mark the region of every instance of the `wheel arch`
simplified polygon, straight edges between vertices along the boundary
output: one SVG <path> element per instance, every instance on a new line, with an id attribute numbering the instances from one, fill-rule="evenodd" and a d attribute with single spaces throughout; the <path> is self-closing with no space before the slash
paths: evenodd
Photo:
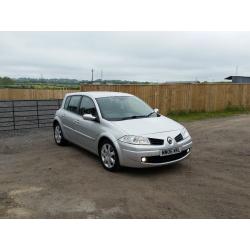
<path id="1" fill-rule="evenodd" d="M 56 124 L 60 124 L 58 125 L 60 126 L 63 133 L 66 138 L 65 134 L 64 127 L 63 127 L 61 122 L 59 118 L 57 117 L 55 117 L 53 121 L 53 130 L 55 128 Z"/>
<path id="2" fill-rule="evenodd" d="M 115 171 L 119 169 L 120 169 L 122 160 L 122 157 L 121 150 L 118 143 L 116 138 L 115 137 L 104 134 L 105 135 L 101 135 L 98 141 L 98 154 L 100 158 L 101 158 L 100 151 L 101 147 L 100 147 L 103 141 L 107 140 L 111 142 L 113 145 L 117 155 L 117 164 L 118 164 L 116 168 L 116 170 L 109 170 L 111 171 Z M 104 165 L 104 163 L 102 162 L 103 167 Z M 102 160 L 102 159 L 99 160 L 103 161 Z M 106 166 L 105 168 L 107 169 Z"/>
<path id="3" fill-rule="evenodd" d="M 54 119 L 53 122 L 53 128 L 57 125 L 55 124 L 59 124 L 60 126 L 60 124 L 57 119 Z"/>
<path id="4" fill-rule="evenodd" d="M 56 124 L 59 124 L 62 128 L 62 125 L 59 117 L 57 116 L 55 116 L 53 122 L 53 126 L 54 128 Z"/>
<path id="5" fill-rule="evenodd" d="M 102 142 L 106 140 L 108 140 L 112 142 L 114 144 L 113 140 L 111 139 L 106 135 L 103 135 L 99 138 L 98 143 L 98 152 L 99 154 L 100 147 Z"/>
<path id="6" fill-rule="evenodd" d="M 111 141 L 115 148 L 118 154 L 119 159 L 121 156 L 120 150 L 119 146 L 117 142 L 117 139 L 112 136 L 110 136 L 106 134 L 102 134 L 98 139 L 97 147 L 98 155 L 99 153 L 101 143 L 105 140 L 107 140 Z"/>

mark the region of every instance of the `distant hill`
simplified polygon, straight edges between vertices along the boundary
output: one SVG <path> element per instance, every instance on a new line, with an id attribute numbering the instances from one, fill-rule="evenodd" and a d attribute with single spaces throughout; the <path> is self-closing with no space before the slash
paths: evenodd
<path id="1" fill-rule="evenodd" d="M 40 83 L 49 84 L 56 84 L 69 85 L 88 84 L 92 84 L 90 83 L 99 84 L 97 83 L 102 84 L 150 84 L 151 82 L 142 81 L 138 81 L 118 80 L 105 80 L 97 79 L 92 82 L 93 81 L 87 80 L 68 79 L 64 78 L 13 78 L 13 81 L 17 84 L 26 84 L 24 85 L 33 84 L 42 84 Z"/>
<path id="2" fill-rule="evenodd" d="M 47 78 L 49 79 L 43 78 L 15 78 L 12 80 L 14 80 L 16 84 L 34 84 L 39 83 L 39 84 L 43 83 L 48 84 L 60 84 L 67 85 L 74 84 L 72 85 L 80 84 L 81 81 L 74 79 L 56 78 Z"/>
<path id="3" fill-rule="evenodd" d="M 70 87 L 72 86 L 74 88 L 79 85 L 82 84 L 135 84 L 167 84 L 176 83 L 174 84 L 181 83 L 202 83 L 198 81 L 173 81 L 155 82 L 143 81 L 121 80 L 107 80 L 97 79 L 92 82 L 93 81 L 87 80 L 82 80 L 63 78 L 34 78 L 26 77 L 18 78 L 0 77 L 0 83 L 2 86 L 5 85 L 11 85 L 9 84 L 15 85 L 18 87 L 22 85 L 22 86 L 26 86 L 28 87 L 32 84 L 35 88 L 37 84 L 38 85 L 48 85 L 61 87 L 65 86 Z"/>

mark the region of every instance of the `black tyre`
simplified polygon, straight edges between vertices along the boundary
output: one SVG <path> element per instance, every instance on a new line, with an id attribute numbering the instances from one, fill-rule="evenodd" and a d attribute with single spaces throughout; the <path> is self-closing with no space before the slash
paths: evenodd
<path id="1" fill-rule="evenodd" d="M 99 147 L 99 157 L 104 168 L 109 171 L 117 171 L 121 168 L 120 165 L 118 155 L 116 150 L 115 147 L 111 141 L 106 139 L 102 141 Z"/>
<path id="2" fill-rule="evenodd" d="M 63 133 L 60 125 L 58 124 L 60 123 L 56 123 L 54 126 L 54 137 L 56 144 L 62 146 L 66 144 L 67 142 L 63 135 Z"/>

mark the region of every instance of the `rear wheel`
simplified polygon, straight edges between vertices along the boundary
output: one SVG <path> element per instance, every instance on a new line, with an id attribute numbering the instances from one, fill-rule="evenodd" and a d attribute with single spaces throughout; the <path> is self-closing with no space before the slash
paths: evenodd
<path id="1" fill-rule="evenodd" d="M 99 148 L 99 156 L 102 164 L 105 169 L 109 171 L 116 171 L 120 169 L 120 167 L 118 155 L 116 150 L 112 142 L 108 140 L 104 140 L 101 144 Z"/>
<path id="2" fill-rule="evenodd" d="M 54 137 L 56 144 L 61 146 L 66 144 L 67 141 L 66 140 L 63 135 L 62 129 L 61 128 L 59 124 L 57 122 L 54 126 Z"/>

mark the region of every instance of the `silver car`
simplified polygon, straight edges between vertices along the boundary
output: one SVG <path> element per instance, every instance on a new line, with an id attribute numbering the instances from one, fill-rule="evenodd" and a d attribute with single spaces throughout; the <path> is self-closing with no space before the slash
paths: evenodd
<path id="1" fill-rule="evenodd" d="M 59 145 L 63 145 L 68 141 L 78 145 L 99 156 L 99 157 L 104 168 L 110 171 L 118 170 L 122 166 L 140 168 L 166 165 L 180 161 L 186 158 L 191 153 L 192 141 L 187 129 L 180 124 L 160 114 L 157 109 L 153 109 L 147 104 L 135 96 L 126 93 L 97 91 L 99 92 L 80 92 L 67 94 L 64 99 L 60 109 L 56 112 L 53 124 L 55 142 Z"/>

